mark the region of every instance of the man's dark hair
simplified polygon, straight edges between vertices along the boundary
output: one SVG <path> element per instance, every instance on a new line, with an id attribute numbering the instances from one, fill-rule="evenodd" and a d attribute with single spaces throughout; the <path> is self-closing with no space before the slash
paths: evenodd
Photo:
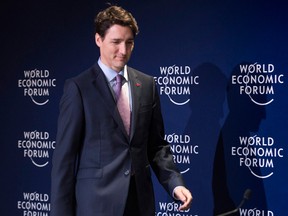
<path id="1" fill-rule="evenodd" d="M 134 36 L 135 37 L 139 32 L 138 26 L 136 21 L 132 14 L 127 11 L 121 7 L 117 6 L 111 6 L 106 9 L 100 12 L 99 12 L 94 21 L 95 27 L 95 33 L 98 33 L 103 39 L 105 36 L 107 31 L 112 25 L 116 24 L 129 27 L 131 29 Z"/>

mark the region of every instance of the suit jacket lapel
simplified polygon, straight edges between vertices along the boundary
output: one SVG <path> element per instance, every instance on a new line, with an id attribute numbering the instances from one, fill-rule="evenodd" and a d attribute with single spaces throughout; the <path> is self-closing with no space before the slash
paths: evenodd
<path id="1" fill-rule="evenodd" d="M 112 92 L 105 76 L 100 67 L 96 64 L 93 69 L 95 79 L 93 81 L 94 86 L 99 93 L 100 97 L 99 100 L 100 100 L 105 104 L 106 108 L 111 114 L 112 116 L 119 125 L 121 129 L 127 138 L 128 140 L 128 136 L 125 130 L 121 117 L 119 113 L 116 105 L 114 96 Z"/>
<path id="2" fill-rule="evenodd" d="M 134 70 L 128 67 L 128 69 L 127 67 L 130 84 L 131 93 L 132 99 L 132 112 L 131 127 L 130 140 L 131 140 L 133 136 L 135 131 L 139 108 L 140 106 L 140 97 L 142 89 L 141 87 L 142 85 L 141 81 L 139 80 L 137 75 L 134 71 Z"/>

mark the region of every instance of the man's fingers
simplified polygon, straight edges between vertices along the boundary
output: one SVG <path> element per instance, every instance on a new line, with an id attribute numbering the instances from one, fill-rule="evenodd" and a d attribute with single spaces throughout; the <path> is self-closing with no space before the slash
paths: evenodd
<path id="1" fill-rule="evenodd" d="M 177 197 L 182 203 L 180 207 L 179 206 L 179 210 L 185 210 L 189 209 L 193 198 L 192 199 L 192 195 L 189 190 L 188 190 L 184 187 L 180 187 L 175 193 L 175 194 Z"/>

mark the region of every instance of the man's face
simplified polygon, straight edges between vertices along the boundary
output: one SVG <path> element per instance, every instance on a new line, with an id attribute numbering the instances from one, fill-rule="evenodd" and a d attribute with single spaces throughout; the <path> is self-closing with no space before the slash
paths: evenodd
<path id="1" fill-rule="evenodd" d="M 104 38 L 100 37 L 100 36 L 97 32 L 95 36 L 95 40 L 97 45 L 100 49 L 100 56 L 101 60 L 104 64 L 119 73 L 124 67 L 130 58 L 134 45 L 134 37 L 131 29 L 128 27 L 115 24 L 108 29 Z"/>

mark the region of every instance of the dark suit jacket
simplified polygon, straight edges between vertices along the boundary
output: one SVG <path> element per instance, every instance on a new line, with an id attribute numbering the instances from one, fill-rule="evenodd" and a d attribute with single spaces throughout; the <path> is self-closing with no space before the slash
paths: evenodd
<path id="1" fill-rule="evenodd" d="M 57 142 L 53 157 L 51 197 L 51 216 L 122 216 L 128 192 L 130 178 L 132 171 L 136 181 L 140 209 L 144 216 L 155 215 L 153 189 L 150 170 L 151 166 L 163 187 L 171 194 L 175 186 L 183 185 L 183 180 L 174 164 L 168 143 L 164 141 L 164 130 L 159 98 L 155 85 L 153 77 L 144 74 L 134 69 L 128 67 L 128 74 L 131 88 L 133 105 L 131 132 L 130 139 L 126 133 L 113 96 L 105 76 L 99 66 L 95 65 L 78 76 L 66 81 L 62 98 L 60 104 L 60 113 L 58 123 Z"/>

